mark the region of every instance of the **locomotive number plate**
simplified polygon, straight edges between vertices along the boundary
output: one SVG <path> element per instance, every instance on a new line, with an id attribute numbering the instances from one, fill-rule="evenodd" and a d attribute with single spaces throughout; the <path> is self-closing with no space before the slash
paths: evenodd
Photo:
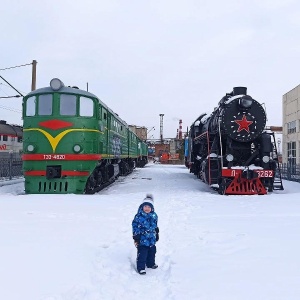
<path id="1" fill-rule="evenodd" d="M 256 170 L 256 172 L 258 175 L 258 177 L 273 177 L 273 170 Z"/>
<path id="2" fill-rule="evenodd" d="M 45 154 L 47 155 L 43 155 L 45 161 L 46 160 L 63 160 L 65 159 L 65 155 L 57 155 Z"/>
<path id="3" fill-rule="evenodd" d="M 238 169 L 222 169 L 222 176 L 227 177 L 233 177 L 240 176 L 243 171 L 244 170 Z M 255 170 L 253 171 L 257 173 L 257 177 L 262 178 L 270 178 L 274 177 L 274 171 L 272 170 Z"/>

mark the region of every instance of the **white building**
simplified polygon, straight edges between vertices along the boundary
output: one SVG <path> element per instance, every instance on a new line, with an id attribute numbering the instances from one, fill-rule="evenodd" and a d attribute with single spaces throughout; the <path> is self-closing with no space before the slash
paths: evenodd
<path id="1" fill-rule="evenodd" d="M 283 163 L 288 163 L 292 165 L 300 164 L 300 85 L 283 95 L 283 132 L 282 139 L 283 137 L 282 146 L 282 153 Z"/>

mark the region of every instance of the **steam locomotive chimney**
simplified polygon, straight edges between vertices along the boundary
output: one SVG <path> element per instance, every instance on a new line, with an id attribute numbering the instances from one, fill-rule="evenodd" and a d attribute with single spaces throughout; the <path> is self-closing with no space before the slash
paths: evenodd
<path id="1" fill-rule="evenodd" d="M 234 87 L 233 90 L 233 96 L 238 95 L 247 95 L 247 87 Z"/>
<path id="2" fill-rule="evenodd" d="M 180 141 L 182 138 L 182 121 L 180 118 L 179 123 L 179 134 L 178 137 Z"/>

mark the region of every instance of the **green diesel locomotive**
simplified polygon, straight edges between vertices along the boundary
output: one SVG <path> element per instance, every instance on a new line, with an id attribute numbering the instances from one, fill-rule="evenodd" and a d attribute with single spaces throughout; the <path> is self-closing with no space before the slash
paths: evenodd
<path id="1" fill-rule="evenodd" d="M 25 180 L 25 193 L 60 193 L 93 194 L 114 181 L 119 175 L 124 176 L 132 172 L 135 167 L 144 167 L 148 160 L 148 146 L 132 132 L 124 121 L 97 97 L 93 94 L 75 87 L 66 87 L 57 77 L 50 81 L 50 87 L 38 89 L 25 96 L 23 102 L 23 168 Z"/>

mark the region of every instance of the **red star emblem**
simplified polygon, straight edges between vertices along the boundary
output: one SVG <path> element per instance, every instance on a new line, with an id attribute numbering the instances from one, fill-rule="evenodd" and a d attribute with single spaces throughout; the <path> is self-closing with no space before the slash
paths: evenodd
<path id="1" fill-rule="evenodd" d="M 239 125 L 239 129 L 238 127 L 237 132 L 241 132 L 242 130 L 246 130 L 249 134 L 249 126 L 254 122 L 252 121 L 247 121 L 247 119 L 245 115 L 243 115 L 242 120 L 237 120 L 233 121 L 235 122 Z"/>

